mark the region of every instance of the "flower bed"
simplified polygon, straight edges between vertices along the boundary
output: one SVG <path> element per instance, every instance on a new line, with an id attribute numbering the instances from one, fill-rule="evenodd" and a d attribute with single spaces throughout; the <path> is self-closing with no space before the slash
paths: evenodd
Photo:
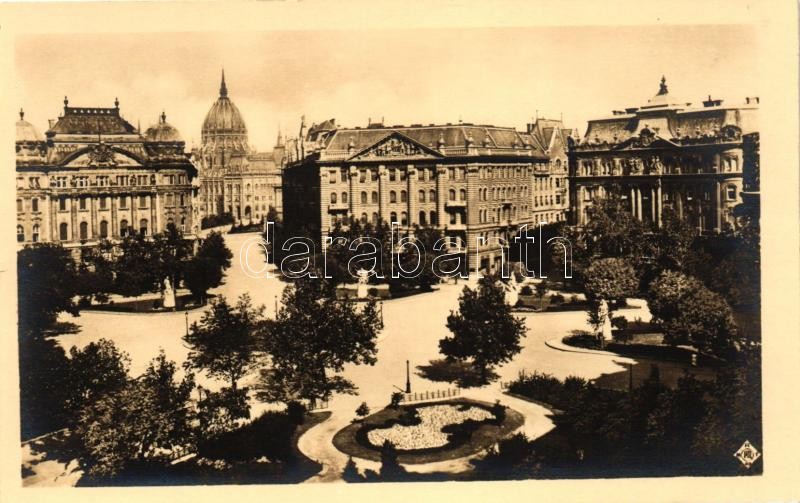
<path id="1" fill-rule="evenodd" d="M 442 430 L 446 427 L 452 425 L 461 424 L 469 420 L 481 422 L 495 419 L 495 415 L 482 408 L 473 406 L 461 407 L 449 405 L 433 405 L 416 408 L 420 423 L 412 425 L 394 424 L 388 428 L 372 429 L 367 434 L 368 441 L 375 447 L 381 447 L 387 439 L 399 450 L 409 450 L 433 448 L 447 445 L 449 441 L 449 435 Z"/>
<path id="2" fill-rule="evenodd" d="M 388 407 L 342 429 L 334 436 L 333 443 L 342 452 L 359 458 L 379 461 L 381 448 L 387 439 L 397 448 L 399 462 L 407 464 L 435 462 L 472 455 L 489 447 L 521 426 L 525 420 L 520 413 L 508 408 L 467 399 L 458 399 L 440 402 L 406 405 L 395 408 Z"/>

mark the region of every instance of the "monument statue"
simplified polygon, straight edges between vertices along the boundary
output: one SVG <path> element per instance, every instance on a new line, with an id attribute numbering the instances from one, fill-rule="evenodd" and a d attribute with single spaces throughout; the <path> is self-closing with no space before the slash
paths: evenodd
<path id="1" fill-rule="evenodd" d="M 171 309 L 175 308 L 176 304 L 175 294 L 174 289 L 170 282 L 169 278 L 165 278 L 164 282 L 164 286 L 162 294 L 162 305 L 164 308 Z"/>
<path id="2" fill-rule="evenodd" d="M 357 299 L 363 299 L 367 298 L 368 294 L 368 283 L 369 271 L 362 268 L 357 271 L 358 278 L 357 293 Z"/>
<path id="3" fill-rule="evenodd" d="M 599 310 L 600 318 L 602 322 L 600 333 L 602 334 L 603 339 L 607 342 L 612 340 L 612 333 L 611 318 L 607 303 L 605 299 L 603 299 L 600 304 Z"/>

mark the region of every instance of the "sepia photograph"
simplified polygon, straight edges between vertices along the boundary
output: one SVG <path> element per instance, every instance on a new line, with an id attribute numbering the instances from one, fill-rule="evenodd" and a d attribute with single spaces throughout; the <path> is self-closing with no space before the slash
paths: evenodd
<path id="1" fill-rule="evenodd" d="M 342 4 L 341 23 L 334 4 L 267 2 L 254 8 L 252 22 L 232 4 L 201 6 L 205 13 L 228 12 L 210 25 L 140 16 L 137 5 L 91 8 L 102 29 L 40 27 L 4 33 L 10 67 L 3 98 L 9 135 L 14 135 L 15 181 L 7 171 L 6 290 L 13 300 L 4 328 L 18 334 L 8 367 L 14 450 L 4 453 L 23 498 L 36 488 L 238 487 L 340 484 L 405 491 L 423 487 L 491 490 L 484 482 L 604 481 L 608 498 L 616 481 L 706 480 L 729 488 L 763 479 L 774 466 L 765 442 L 796 442 L 797 436 L 770 437 L 765 415 L 768 338 L 796 359 L 797 103 L 786 103 L 791 153 L 783 159 L 767 156 L 765 178 L 788 189 L 787 210 L 761 211 L 761 147 L 784 140 L 769 134 L 779 122 L 760 106 L 780 100 L 763 75 L 771 57 L 763 20 L 753 11 L 752 22 L 701 21 L 633 17 L 623 22 L 532 22 L 535 12 L 555 5 L 537 1 L 511 22 L 357 24 L 349 14 L 379 10 Z M 781 229 L 793 263 L 785 268 L 787 319 L 762 316 L 776 291 L 761 229 Z M 74 7 L 39 5 L 51 24 Z M 645 502 L 665 498 L 652 491 L 629 496 Z M 472 6 L 473 1 L 444 6 L 443 14 Z M 672 501 L 696 501 L 686 493 Z"/>

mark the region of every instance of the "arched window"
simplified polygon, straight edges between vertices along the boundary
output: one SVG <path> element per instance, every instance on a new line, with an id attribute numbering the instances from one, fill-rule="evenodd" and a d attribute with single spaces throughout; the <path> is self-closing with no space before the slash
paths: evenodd
<path id="1" fill-rule="evenodd" d="M 38 212 L 39 210 L 38 202 L 38 198 L 32 198 L 31 201 L 31 211 L 34 212 Z M 105 197 L 101 199 L 104 201 L 105 201 Z"/>
<path id="2" fill-rule="evenodd" d="M 390 222 L 398 222 L 397 217 L 397 213 L 395 212 L 391 212 L 390 217 Z"/>
<path id="3" fill-rule="evenodd" d="M 182 232 L 185 232 L 186 228 L 186 218 L 184 217 L 182 217 L 180 223 L 180 227 Z"/>
<path id="4" fill-rule="evenodd" d="M 64 241 L 68 240 L 68 224 L 62 222 L 59 226 L 59 240 Z"/>
<path id="5" fill-rule="evenodd" d="M 455 189 L 449 189 L 448 195 L 450 201 L 455 201 L 456 199 L 456 193 Z"/>
<path id="6" fill-rule="evenodd" d="M 429 193 L 429 201 L 432 202 L 436 202 L 436 191 L 434 190 L 430 190 Z"/>
<path id="7" fill-rule="evenodd" d="M 361 204 L 367 204 L 368 200 L 368 196 L 366 191 L 362 191 L 361 194 Z"/>
<path id="8" fill-rule="evenodd" d="M 378 197 L 378 193 L 377 191 L 373 191 L 371 194 L 371 200 L 372 204 L 378 204 L 379 200 Z"/>
<path id="9" fill-rule="evenodd" d="M 341 202 L 345 204 L 348 203 L 348 193 L 346 192 L 342 192 L 341 195 Z"/>
<path id="10" fill-rule="evenodd" d="M 424 190 L 419 190 L 418 195 L 419 201 L 420 203 L 424 203 L 426 198 L 426 195 Z"/>
<path id="11" fill-rule="evenodd" d="M 124 219 L 120 221 L 120 236 L 125 237 L 128 233 L 128 221 Z"/>
<path id="12" fill-rule="evenodd" d="M 24 229 L 22 225 L 17 225 L 17 241 L 20 242 L 24 242 L 25 238 L 24 233 Z"/>
<path id="13" fill-rule="evenodd" d="M 37 242 L 39 241 L 39 237 L 40 227 L 38 224 L 34 224 L 32 230 L 32 240 L 33 242 Z"/>
<path id="14" fill-rule="evenodd" d="M 88 223 L 86 222 L 81 222 L 79 225 L 79 239 L 84 240 L 88 239 Z"/>
<path id="15" fill-rule="evenodd" d="M 397 201 L 397 196 L 396 192 L 392 190 L 389 194 L 389 202 L 392 203 L 396 203 Z"/>
<path id="16" fill-rule="evenodd" d="M 466 201 L 467 197 L 467 191 L 464 189 L 460 189 L 460 200 L 462 201 Z"/>
<path id="17" fill-rule="evenodd" d="M 140 234 L 144 236 L 148 235 L 148 220 L 146 219 L 141 219 L 140 222 Z"/>
<path id="18" fill-rule="evenodd" d="M 426 212 L 424 211 L 420 211 L 419 214 L 419 224 L 423 226 L 426 225 L 427 225 L 426 220 Z"/>
<path id="19" fill-rule="evenodd" d="M 430 214 L 430 224 L 433 225 L 438 225 L 438 222 L 437 215 L 436 211 L 431 211 Z"/>
<path id="20" fill-rule="evenodd" d="M 372 215 L 372 220 L 371 220 L 373 225 L 377 226 L 379 221 L 379 216 L 377 212 L 373 212 Z"/>
<path id="21" fill-rule="evenodd" d="M 108 222 L 104 220 L 103 219 L 100 223 L 100 238 L 104 238 L 103 239 L 108 237 Z"/>
<path id="22" fill-rule="evenodd" d="M 407 201 L 407 193 L 405 190 L 401 190 L 400 194 L 401 202 L 402 203 L 408 202 Z"/>
<path id="23" fill-rule="evenodd" d="M 332 204 L 336 204 L 337 202 L 337 193 L 334 192 L 330 194 L 330 203 Z"/>
<path id="24" fill-rule="evenodd" d="M 451 213 L 450 216 L 450 224 L 452 225 L 456 224 L 456 213 Z"/>
<path id="25" fill-rule="evenodd" d="M 368 217 L 367 213 L 362 213 L 361 218 L 361 220 L 360 218 L 362 224 L 366 224 L 368 221 Z"/>
<path id="26" fill-rule="evenodd" d="M 407 226 L 408 224 L 408 217 L 406 212 L 401 212 L 401 222 L 400 222 L 402 226 Z"/>
<path id="27" fill-rule="evenodd" d="M 180 206 L 184 206 L 185 204 L 185 196 L 182 192 L 179 196 L 179 204 Z"/>

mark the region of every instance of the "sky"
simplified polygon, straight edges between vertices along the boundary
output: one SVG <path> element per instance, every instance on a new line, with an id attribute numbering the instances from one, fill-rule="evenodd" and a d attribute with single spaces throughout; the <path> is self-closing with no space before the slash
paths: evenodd
<path id="1" fill-rule="evenodd" d="M 18 104 L 41 133 L 62 111 L 64 95 L 69 97 L 70 106 L 111 107 L 118 97 L 122 115 L 135 126 L 140 122 L 143 129 L 156 122 L 163 109 L 188 145 L 199 143 L 202 120 L 219 94 L 220 72 L 224 67 L 229 94 L 247 122 L 251 144 L 263 151 L 273 147 L 279 127 L 290 136 L 296 136 L 302 114 L 308 125 L 331 118 L 344 127 L 366 126 L 369 119 L 394 124 L 466 122 L 523 128 L 533 117 L 560 118 L 583 135 L 588 119 L 609 115 L 612 110 L 641 105 L 658 91 L 659 80 L 665 75 L 671 96 L 698 104 L 710 94 L 729 103 L 743 103 L 745 96 L 757 96 L 758 46 L 755 29 L 741 25 L 693 26 L 563 27 L 330 31 L 200 32 L 25 35 L 16 40 L 15 61 Z"/>

